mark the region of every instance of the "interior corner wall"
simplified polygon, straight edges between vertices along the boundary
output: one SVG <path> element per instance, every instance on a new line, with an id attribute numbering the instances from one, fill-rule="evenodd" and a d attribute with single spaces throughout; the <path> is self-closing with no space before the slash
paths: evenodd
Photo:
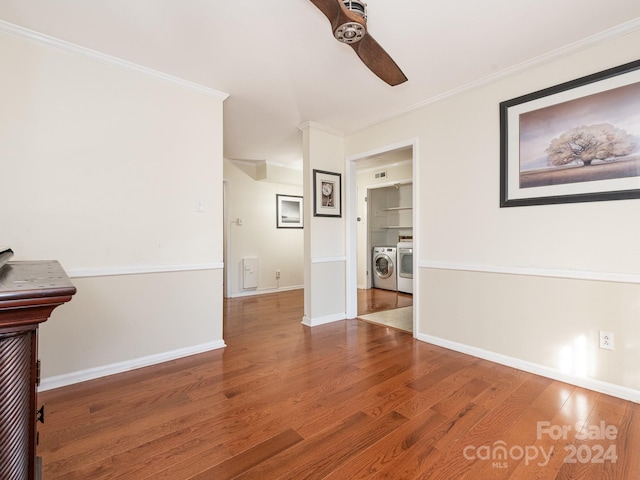
<path id="1" fill-rule="evenodd" d="M 640 336 L 640 226 L 635 222 L 640 200 L 630 200 L 499 208 L 500 146 L 499 103 L 526 94 L 639 59 L 640 55 L 640 32 L 636 31 L 453 95 L 345 137 L 346 155 L 355 155 L 410 137 L 417 137 L 419 170 L 416 187 L 422 198 L 415 213 L 421 230 L 416 233 L 418 249 L 417 269 L 420 309 L 416 334 L 418 338 L 594 388 L 640 402 L 640 350 L 638 343 Z M 598 348 L 598 331 L 614 332 L 616 348 L 614 352 Z"/>
<path id="2" fill-rule="evenodd" d="M 255 168 L 251 166 L 242 169 L 230 161 L 224 160 L 224 176 L 229 185 L 227 198 L 228 224 L 227 266 L 229 273 L 228 296 L 235 297 L 250 294 L 263 293 L 304 288 L 304 236 L 303 229 L 295 228 L 277 228 L 276 215 L 276 195 L 303 196 L 301 171 L 298 185 L 273 182 L 268 179 L 257 181 L 245 170 Z M 246 257 L 257 257 L 259 264 L 258 287 L 244 290 L 242 279 L 242 259 Z M 276 278 L 276 270 L 280 271 L 280 279 Z"/>
<path id="3" fill-rule="evenodd" d="M 78 289 L 70 303 L 58 308 L 40 330 L 39 343 L 45 385 L 51 378 L 58 385 L 171 357 L 223 346 L 222 333 L 222 95 L 211 94 L 131 69 L 5 33 L 0 33 L 0 56 L 3 60 L 3 73 L 0 77 L 0 153 L 3 183 L 0 193 L 1 243 L 14 248 L 16 260 L 58 259 Z"/>
<path id="4" fill-rule="evenodd" d="M 344 141 L 342 135 L 328 131 L 321 126 L 310 125 L 303 129 L 304 194 L 305 204 L 305 295 L 303 324 L 313 326 L 346 318 L 346 236 L 345 224 L 346 210 L 345 206 Z M 313 170 L 320 170 L 341 174 L 341 217 L 314 217 L 314 177 Z"/>

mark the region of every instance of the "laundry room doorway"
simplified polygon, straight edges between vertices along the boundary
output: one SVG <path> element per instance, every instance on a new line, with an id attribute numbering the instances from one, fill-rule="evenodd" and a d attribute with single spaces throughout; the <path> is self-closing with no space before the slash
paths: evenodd
<path id="1" fill-rule="evenodd" d="M 351 174 L 348 184 L 351 202 L 349 207 L 350 219 L 348 223 L 348 236 L 351 246 L 348 257 L 353 279 L 348 286 L 348 295 L 355 304 L 352 314 L 361 319 L 407 331 L 414 332 L 415 314 L 414 279 L 413 270 L 415 262 L 413 257 L 415 230 L 414 158 L 415 148 L 413 141 L 350 158 L 347 171 Z"/>

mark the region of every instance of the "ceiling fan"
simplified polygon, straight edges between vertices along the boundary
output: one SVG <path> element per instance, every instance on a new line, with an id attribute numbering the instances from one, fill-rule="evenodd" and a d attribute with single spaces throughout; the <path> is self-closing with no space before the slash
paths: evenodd
<path id="1" fill-rule="evenodd" d="M 367 31 L 366 18 L 367 18 L 366 3 L 360 0 L 310 0 L 330 21 L 335 38 L 339 41 L 350 45 L 366 66 L 381 79 L 393 87 L 404 82 L 408 79 L 394 61 Z"/>

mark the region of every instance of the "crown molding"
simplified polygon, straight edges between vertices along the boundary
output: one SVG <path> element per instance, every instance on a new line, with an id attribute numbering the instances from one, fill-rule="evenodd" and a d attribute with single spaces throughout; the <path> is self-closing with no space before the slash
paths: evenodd
<path id="1" fill-rule="evenodd" d="M 242 159 L 236 158 L 224 157 L 224 159 L 232 163 L 237 164 L 249 166 L 256 166 L 267 162 L 263 159 Z"/>
<path id="2" fill-rule="evenodd" d="M 310 130 L 311 129 L 318 130 L 335 135 L 340 136 L 344 136 L 344 132 L 334 128 L 326 126 L 322 124 L 311 121 L 307 121 L 297 126 L 302 131 Z"/>
<path id="3" fill-rule="evenodd" d="M 107 54 L 84 47 L 31 30 L 5 21 L 0 20 L 0 32 L 6 33 L 30 41 L 60 50 L 66 53 L 74 54 L 89 59 L 116 66 L 152 77 L 159 80 L 183 87 L 196 92 L 224 101 L 230 94 L 220 91 L 148 68 Z"/>
<path id="4" fill-rule="evenodd" d="M 350 134 L 360 131 L 410 112 L 467 91 L 480 87 L 545 64 L 604 42 L 633 32 L 640 29 L 640 17 L 639 17 L 606 30 L 542 55 L 463 85 L 459 87 L 421 101 L 390 113 L 354 130 L 345 133 Z"/>
<path id="5" fill-rule="evenodd" d="M 295 170 L 303 170 L 301 163 L 287 163 L 268 160 L 261 159 L 263 160 L 240 159 L 225 157 L 225 160 L 235 164 L 255 167 L 259 165 L 263 164 L 267 166 L 283 168 Z"/>

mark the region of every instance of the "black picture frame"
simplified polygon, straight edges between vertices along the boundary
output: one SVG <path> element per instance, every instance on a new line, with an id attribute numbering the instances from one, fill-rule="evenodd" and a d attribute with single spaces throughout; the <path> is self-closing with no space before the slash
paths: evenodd
<path id="1" fill-rule="evenodd" d="M 337 173 L 313 169 L 314 217 L 335 217 L 337 218 L 342 216 L 341 199 L 341 174 Z"/>
<path id="2" fill-rule="evenodd" d="M 276 224 L 277 228 L 303 228 L 304 213 L 302 196 L 294 196 L 290 195 L 276 194 Z"/>
<path id="3" fill-rule="evenodd" d="M 500 207 L 506 207 L 615 200 L 640 198 L 640 121 L 630 115 L 640 110 L 640 60 L 632 62 L 512 99 L 500 103 Z"/>

